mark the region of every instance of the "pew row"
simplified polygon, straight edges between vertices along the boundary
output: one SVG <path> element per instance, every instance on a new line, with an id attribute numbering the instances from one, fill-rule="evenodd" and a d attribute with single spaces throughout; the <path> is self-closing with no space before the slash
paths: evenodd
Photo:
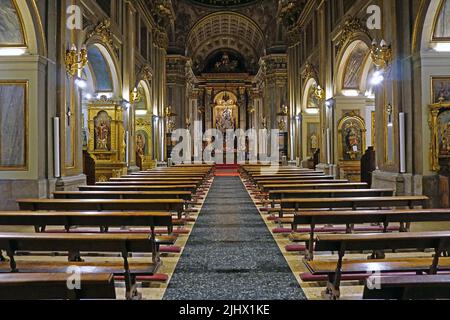
<path id="1" fill-rule="evenodd" d="M 161 244 L 157 241 L 152 241 L 148 235 L 98 234 L 53 234 L 41 233 L 37 234 L 21 233 L 0 233 L 0 250 L 6 251 L 10 261 L 0 263 L 0 273 L 66 273 L 68 267 L 78 267 L 81 274 L 101 274 L 110 273 L 116 275 L 124 275 L 127 299 L 139 299 L 141 296 L 136 287 L 136 276 L 146 276 L 155 274 L 162 262 L 158 260 L 145 263 L 129 263 L 129 255 L 133 253 L 154 253 Z M 16 261 L 15 256 L 17 251 L 25 251 L 32 255 L 36 252 L 48 251 L 55 252 L 69 252 L 69 262 L 55 262 L 47 263 L 39 261 Z M 83 262 L 78 262 L 79 252 L 120 253 L 124 263 L 107 262 L 103 263 L 97 262 L 93 263 Z"/>
<path id="2" fill-rule="evenodd" d="M 317 235 L 314 252 L 338 252 L 338 261 L 312 261 L 305 259 L 304 263 L 311 275 L 316 276 L 320 275 L 327 276 L 328 280 L 326 289 L 323 293 L 323 298 L 336 299 L 340 298 L 340 285 L 343 274 L 366 278 L 374 273 L 391 275 L 397 273 L 423 273 L 434 275 L 439 271 L 450 271 L 450 258 L 441 258 L 442 253 L 450 249 L 450 232 L 419 232 L 415 233 L 395 233 L 371 234 Z M 434 253 L 433 257 L 429 258 L 378 259 L 370 260 L 344 260 L 345 253 L 353 251 L 361 252 L 368 251 L 405 250 L 403 249 L 420 250 L 432 249 Z"/>
<path id="3" fill-rule="evenodd" d="M 0 300 L 92 300 L 90 299 L 103 300 L 115 300 L 116 296 L 114 278 L 114 274 L 82 274 L 80 278 L 80 288 L 69 289 L 68 282 L 70 274 L 58 273 L 17 273 L 15 274 L 0 274 Z"/>

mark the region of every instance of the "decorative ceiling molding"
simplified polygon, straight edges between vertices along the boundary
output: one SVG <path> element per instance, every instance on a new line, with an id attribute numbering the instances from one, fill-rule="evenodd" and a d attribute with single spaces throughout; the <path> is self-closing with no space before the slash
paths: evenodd
<path id="1" fill-rule="evenodd" d="M 108 44 L 111 46 L 113 45 L 113 38 L 111 30 L 111 21 L 108 19 L 106 19 L 101 22 L 90 32 L 89 32 L 87 38 L 86 36 L 86 40 L 88 40 L 95 36 L 99 37 L 103 43 Z"/>
<path id="2" fill-rule="evenodd" d="M 251 5 L 256 3 L 260 0 L 189 0 L 194 4 L 210 7 L 218 8 L 222 8 L 227 7 L 225 8 L 234 7 L 239 7 Z"/>
<path id="3" fill-rule="evenodd" d="M 345 21 L 342 27 L 341 36 L 339 41 L 337 45 L 337 52 L 339 53 L 347 42 L 354 37 L 359 33 L 365 34 L 366 35 L 370 38 L 369 32 L 365 24 L 358 18 L 350 18 L 346 20 Z"/>
<path id="4" fill-rule="evenodd" d="M 264 34 L 256 23 L 251 19 L 243 15 L 234 12 L 226 11 L 224 12 L 218 12 L 207 16 L 198 22 L 192 29 L 188 35 L 186 49 L 186 55 L 192 58 L 194 62 L 194 69 L 198 71 L 203 68 L 202 61 L 209 57 L 213 52 L 223 49 L 232 49 L 242 54 L 249 64 L 256 65 L 259 58 L 265 54 L 265 41 Z"/>

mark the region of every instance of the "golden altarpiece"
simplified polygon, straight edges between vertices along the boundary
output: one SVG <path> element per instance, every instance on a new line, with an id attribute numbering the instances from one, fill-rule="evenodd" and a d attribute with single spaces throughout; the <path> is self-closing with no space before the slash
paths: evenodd
<path id="1" fill-rule="evenodd" d="M 126 134 L 124 128 L 124 109 L 121 104 L 110 100 L 101 99 L 90 103 L 88 107 L 88 121 L 89 135 L 88 152 L 95 162 L 95 182 L 106 181 L 113 177 L 119 177 L 127 173 L 126 154 Z"/>
<path id="2" fill-rule="evenodd" d="M 366 148 L 366 140 L 365 142 L 366 129 L 364 119 L 352 112 L 350 112 L 341 119 L 338 125 L 338 144 L 339 166 L 345 173 L 344 178 L 355 182 L 360 181 L 361 173 L 361 159 Z"/>

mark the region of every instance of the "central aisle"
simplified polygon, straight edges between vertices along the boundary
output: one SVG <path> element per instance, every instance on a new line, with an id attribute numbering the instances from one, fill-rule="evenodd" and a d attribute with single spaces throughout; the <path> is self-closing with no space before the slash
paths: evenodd
<path id="1" fill-rule="evenodd" d="M 305 299 L 305 296 L 278 247 L 243 185 L 239 177 L 216 177 L 169 285 L 164 297 L 165 300 L 269 300 Z"/>

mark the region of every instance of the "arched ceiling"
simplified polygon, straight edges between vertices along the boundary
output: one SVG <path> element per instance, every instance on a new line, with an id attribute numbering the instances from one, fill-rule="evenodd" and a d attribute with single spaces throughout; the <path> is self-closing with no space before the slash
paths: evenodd
<path id="1" fill-rule="evenodd" d="M 224 7 L 232 7 L 243 6 L 253 4 L 260 0 L 190 0 L 192 3 L 206 6 L 223 8 Z"/>
<path id="2" fill-rule="evenodd" d="M 281 25 L 277 18 L 278 0 L 172 0 L 175 16 L 175 23 L 169 34 L 169 54 L 187 54 L 190 58 L 196 58 L 191 55 L 196 55 L 204 58 L 219 48 L 228 48 L 239 52 L 248 57 L 252 55 L 257 61 L 265 50 L 285 44 L 285 33 L 280 31 Z M 209 43 L 200 48 L 204 41 Z"/>
<path id="3" fill-rule="evenodd" d="M 251 19 L 241 14 L 229 11 L 223 11 L 208 15 L 197 23 L 194 26 L 188 35 L 186 43 L 186 55 L 193 59 L 194 72 L 200 72 L 204 66 L 208 57 L 214 52 L 221 49 L 232 49 L 238 52 L 243 56 L 246 65 L 252 65 L 257 63 L 260 57 L 264 55 L 266 46 L 263 33 L 257 24 Z"/>

